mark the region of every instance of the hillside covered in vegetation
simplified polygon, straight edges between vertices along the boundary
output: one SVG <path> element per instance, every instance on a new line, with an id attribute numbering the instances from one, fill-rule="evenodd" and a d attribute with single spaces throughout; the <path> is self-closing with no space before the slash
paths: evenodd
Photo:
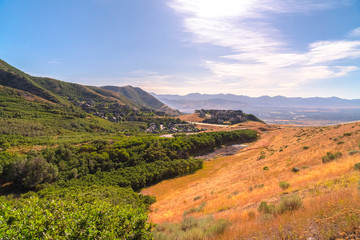
<path id="1" fill-rule="evenodd" d="M 246 129 L 242 130 L 199 133 L 192 135 L 180 135 L 170 138 L 165 138 L 145 131 L 148 126 L 170 126 L 181 123 L 181 120 L 167 116 L 151 107 L 151 100 L 146 107 L 141 103 L 139 94 L 145 94 L 136 88 L 138 94 L 132 95 L 132 87 L 126 87 L 128 93 L 123 95 L 106 89 L 77 85 L 52 79 L 32 77 L 1 61 L 0 81 L 0 239 L 152 239 L 154 225 L 148 220 L 149 206 L 156 201 L 154 197 L 138 193 L 142 188 L 151 186 L 162 181 L 193 173 L 202 168 L 204 160 L 193 157 L 231 143 L 245 143 L 257 140 L 258 136 L 256 131 Z"/>

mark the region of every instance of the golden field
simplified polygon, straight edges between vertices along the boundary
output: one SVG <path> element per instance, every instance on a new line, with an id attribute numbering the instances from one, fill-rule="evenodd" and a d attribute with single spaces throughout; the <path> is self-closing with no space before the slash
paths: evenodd
<path id="1" fill-rule="evenodd" d="M 223 219 L 228 220 L 230 224 L 216 235 L 211 236 L 191 235 L 187 235 L 186 239 L 309 239 L 353 239 L 360 238 L 360 191 L 359 187 L 360 171 L 354 169 L 354 164 L 360 162 L 360 122 L 333 126 L 321 127 L 263 126 L 259 140 L 251 144 L 234 155 L 225 157 L 220 157 L 204 163 L 204 168 L 194 174 L 163 182 L 142 191 L 142 193 L 156 196 L 157 202 L 152 205 L 150 216 L 154 224 L 172 223 L 176 224 L 191 216 L 196 219 L 211 215 L 216 219 Z M 283 197 L 295 195 L 302 199 L 302 204 L 300 208 L 282 213 L 266 213 L 258 211 L 259 204 L 263 201 L 278 207 Z M 322 159 L 329 151 L 334 155 L 339 152 L 343 155 L 323 164 Z M 279 186 L 282 181 L 288 182 L 291 186 L 286 189 Z M 174 239 L 184 239 L 179 236 Z"/>

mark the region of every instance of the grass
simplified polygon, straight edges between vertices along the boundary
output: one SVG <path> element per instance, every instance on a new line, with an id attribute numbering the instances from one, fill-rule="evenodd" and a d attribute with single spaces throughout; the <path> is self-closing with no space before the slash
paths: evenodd
<path id="1" fill-rule="evenodd" d="M 221 219 L 216 220 L 212 215 L 197 219 L 193 217 L 187 217 L 183 219 L 180 223 L 165 223 L 158 225 L 154 231 L 154 240 L 196 240 L 207 239 L 212 238 L 220 234 L 222 234 L 229 225 L 229 221 Z"/>
<path id="2" fill-rule="evenodd" d="M 224 233 L 216 237 L 216 239 L 250 239 L 254 237 L 258 239 L 280 239 L 284 238 L 293 239 L 305 239 L 312 236 L 308 230 L 317 225 L 314 219 L 326 219 L 323 214 L 328 213 L 339 227 L 334 228 L 334 234 L 343 231 L 347 233 L 352 232 L 352 226 L 360 224 L 356 218 L 346 220 L 344 216 L 337 216 L 336 213 L 346 213 L 347 207 L 356 212 L 360 207 L 360 182 L 358 172 L 354 170 L 354 164 L 360 162 L 360 154 L 350 155 L 344 154 L 335 161 L 330 161 L 323 165 L 322 158 L 325 153 L 349 152 L 349 149 L 359 149 L 359 132 L 355 134 L 360 128 L 357 124 L 347 124 L 334 127 L 322 128 L 309 127 L 300 129 L 284 127 L 264 133 L 258 141 L 234 156 L 222 157 L 204 163 L 204 168 L 195 174 L 164 182 L 147 189 L 146 192 L 155 195 L 158 201 L 152 206 L 159 209 L 150 214 L 151 220 L 156 223 L 169 221 L 174 223 L 182 221 L 183 212 L 194 207 L 193 197 L 201 195 L 206 204 L 202 211 L 193 214 L 197 217 L 211 214 L 216 218 L 225 218 L 232 222 L 232 228 L 226 228 Z M 295 193 L 302 198 L 301 211 L 286 211 L 282 214 L 270 215 L 258 212 L 257 208 L 263 200 L 269 205 L 279 206 L 284 193 L 283 189 L 279 187 L 279 181 L 284 179 L 291 184 L 291 188 L 286 190 L 291 196 Z M 328 239 L 332 233 L 327 230 L 322 232 L 320 226 L 313 229 L 318 239 Z M 259 155 L 265 154 L 268 149 L 279 149 L 287 145 L 286 151 L 268 155 L 261 161 L 257 161 Z M 344 132 L 352 132 L 351 136 L 347 136 L 344 144 L 338 145 L 333 139 L 344 134 Z M 301 174 L 295 174 L 288 170 L 299 166 L 307 166 L 301 168 Z M 297 139 L 299 134 L 305 134 L 298 143 Z M 265 185 L 261 188 L 253 188 L 260 183 Z M 264 166 L 268 167 L 272 171 L 263 171 Z M 298 146 L 312 146 L 308 150 Z M 239 193 L 228 198 L 235 190 Z"/>

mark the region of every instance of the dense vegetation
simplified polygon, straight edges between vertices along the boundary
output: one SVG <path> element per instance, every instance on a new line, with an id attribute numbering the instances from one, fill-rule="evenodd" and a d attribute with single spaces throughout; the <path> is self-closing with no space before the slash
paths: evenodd
<path id="1" fill-rule="evenodd" d="M 135 239 L 147 239 L 151 226 L 147 224 L 146 210 L 148 205 L 155 201 L 151 196 L 143 196 L 134 192 L 144 187 L 149 186 L 163 180 L 195 172 L 202 167 L 202 160 L 191 157 L 230 143 L 238 143 L 256 140 L 257 136 L 256 132 L 251 130 L 239 130 L 229 132 L 200 133 L 196 135 L 183 135 L 172 138 L 164 138 L 153 136 L 135 136 L 123 137 L 117 141 L 107 140 L 97 140 L 78 145 L 60 145 L 56 147 L 50 147 L 37 151 L 30 151 L 25 155 L 13 154 L 6 151 L 1 152 L 0 159 L 1 178 L 14 183 L 7 188 L 2 188 L 5 193 L 19 188 L 24 192 L 31 190 L 40 191 L 36 193 L 26 194 L 19 200 L 3 197 L 0 212 L 0 231 L 6 232 L 10 239 L 18 236 L 76 239 L 96 238 L 100 237 Z M 23 216 L 32 216 L 24 221 Z M 112 230 L 120 227 L 119 231 Z M 50 188 L 49 183 L 53 183 Z"/>

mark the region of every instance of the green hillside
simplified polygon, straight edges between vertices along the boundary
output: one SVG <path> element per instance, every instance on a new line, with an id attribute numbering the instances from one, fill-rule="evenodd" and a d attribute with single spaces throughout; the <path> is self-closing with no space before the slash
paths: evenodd
<path id="1" fill-rule="evenodd" d="M 9 87 L 27 92 L 51 102 L 63 105 L 78 105 L 85 102 L 91 105 L 98 104 L 104 104 L 106 105 L 113 104 L 125 106 L 133 108 L 146 108 L 151 109 L 171 115 L 179 115 L 178 111 L 170 108 L 156 99 L 156 98 L 139 88 L 135 88 L 130 86 L 122 87 L 107 87 L 101 88 L 93 86 L 86 86 L 78 84 L 66 82 L 54 79 L 43 77 L 33 77 L 10 65 L 0 59 L 0 85 Z"/>
<path id="2" fill-rule="evenodd" d="M 148 108 L 166 112 L 170 114 L 171 115 L 179 115 L 179 112 L 169 107 L 150 94 L 140 88 L 128 85 L 128 86 L 121 87 L 113 86 L 106 86 L 100 87 L 120 94 L 124 96 L 128 99 L 137 104 Z"/>

